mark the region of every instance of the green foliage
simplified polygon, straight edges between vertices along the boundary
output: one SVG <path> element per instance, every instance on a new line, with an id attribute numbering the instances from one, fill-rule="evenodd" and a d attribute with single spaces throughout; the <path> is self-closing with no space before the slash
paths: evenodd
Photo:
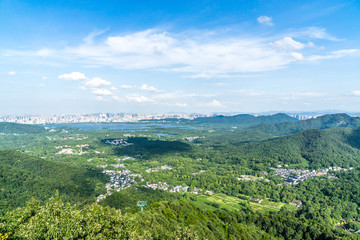
<path id="1" fill-rule="evenodd" d="M 0 133 L 11 134 L 34 134 L 45 133 L 46 131 L 44 127 L 33 125 L 25 124 L 21 124 L 4 122 L 0 122 Z"/>
<path id="2" fill-rule="evenodd" d="M 360 127 L 360 118 L 356 117 L 351 117 L 345 114 L 334 114 L 330 115 L 326 115 L 315 118 L 302 121 L 292 122 L 287 122 L 272 124 L 267 123 L 252 127 L 247 130 L 252 131 L 254 130 L 259 131 L 266 133 L 269 133 L 276 136 L 285 135 L 295 133 L 301 131 L 312 129 L 323 129 L 344 127 L 353 128 Z"/>
<path id="3" fill-rule="evenodd" d="M 36 240 L 41 239 L 149 239 L 149 233 L 141 231 L 135 220 L 123 214 L 119 211 L 112 208 L 100 206 L 96 204 L 87 205 L 82 210 L 73 205 L 63 203 L 58 195 L 46 201 L 43 206 L 34 200 L 30 201 L 25 208 L 19 209 L 9 213 L 6 217 L 6 222 L 1 223 L 0 227 L 1 231 L 10 232 L 10 239 L 32 239 Z"/>
<path id="4" fill-rule="evenodd" d="M 190 151 L 192 147 L 188 144 L 180 141 L 169 141 L 153 140 L 148 138 L 142 137 L 135 137 L 127 139 L 127 142 L 134 144 L 129 146 L 123 147 L 118 147 L 114 149 L 116 155 L 128 155 L 133 156 L 140 155 L 147 158 L 152 157 L 159 155 L 172 153 L 179 152 L 183 152 Z M 111 140 L 113 139 L 105 139 L 102 141 Z"/>
<path id="5" fill-rule="evenodd" d="M 100 131 L 80 131 L 76 129 L 68 129 L 68 133 L 64 131 L 31 133 L 18 135 L 10 134 L 0 135 L 0 149 L 10 148 L 27 153 L 26 155 L 13 151 L 0 151 L 0 201 L 2 212 L 22 205 L 33 196 L 40 201 L 31 201 L 27 206 L 3 216 L 0 233 L 10 232 L 12 238 L 31 238 L 35 239 L 68 238 L 111 238 L 109 234 L 126 239 L 141 236 L 147 239 L 339 239 L 356 239 L 357 235 L 349 235 L 342 229 L 333 227 L 343 218 L 347 220 L 360 216 L 359 187 L 360 134 L 359 119 L 342 114 L 324 116 L 304 121 L 297 121 L 286 115 L 281 114 L 267 117 L 244 115 L 229 117 L 222 116 L 206 119 L 169 121 L 175 124 L 184 124 L 184 128 L 164 128 L 158 123 L 156 128 L 150 127 L 143 131 L 118 131 L 107 129 Z M 352 167 L 356 169 L 346 172 L 332 172 L 333 178 L 315 177 L 294 186 L 278 185 L 284 182 L 269 167 L 287 164 L 292 168 L 318 169 L 331 166 Z M 108 196 L 99 204 L 86 204 L 93 202 L 99 194 L 104 193 L 104 184 L 110 180 L 95 166 L 106 165 L 106 169 L 123 169 L 110 164 L 124 164 L 126 169 L 143 176 L 136 178 L 137 184 Z M 167 182 L 170 187 L 180 185 L 214 191 L 215 195 L 209 197 L 187 194 L 188 200 L 180 200 L 180 195 L 165 191 L 142 188 L 146 182 L 152 183 Z M 129 146 L 114 146 L 104 143 L 104 139 L 120 139 L 134 144 Z M 56 197 L 42 204 L 57 188 L 66 204 Z M 293 199 L 302 200 L 302 208 L 286 207 Z M 72 148 L 75 155 L 55 154 L 62 148 Z M 142 214 L 136 205 L 137 201 L 148 201 Z M 261 204 L 248 202 L 249 195 L 263 199 Z M 251 175 L 251 180 L 240 182 L 237 178 L 241 175 Z M 123 234 L 110 225 L 120 225 L 126 223 Z M 78 144 L 89 144 L 80 156 Z M 169 165 L 173 169 L 161 170 L 159 166 Z M 198 137 L 192 142 L 183 141 L 188 137 Z M 145 172 L 149 168 L 159 168 L 157 172 Z M 123 160 L 124 156 L 133 156 L 133 159 Z M 244 128 L 261 122 L 266 124 Z M 124 214 L 107 206 L 120 209 Z M 270 174 L 259 174 L 265 170 Z M 46 221 L 50 224 L 51 228 L 47 228 Z M 357 227 L 355 222 L 351 227 Z"/>
<path id="6" fill-rule="evenodd" d="M 283 164 L 296 164 L 300 165 L 304 164 L 304 160 L 309 165 L 310 169 L 315 169 L 333 166 L 339 166 L 343 167 L 358 166 L 360 158 L 360 150 L 356 147 L 355 142 L 360 140 L 360 136 L 357 129 L 343 129 L 318 130 L 309 130 L 286 136 L 259 142 L 252 142 L 243 144 L 234 149 L 241 158 L 248 159 L 256 164 L 265 164 L 265 166 L 271 166 L 275 167 L 278 163 Z"/>
<path id="7" fill-rule="evenodd" d="M 179 194 L 171 193 L 166 191 L 149 189 L 149 188 L 140 187 L 136 189 L 132 188 L 128 188 L 123 190 L 119 192 L 115 192 L 100 202 L 101 205 L 113 207 L 117 209 L 121 209 L 122 211 L 129 212 L 139 212 L 139 207 L 135 204 L 139 201 L 146 201 L 148 205 L 160 201 L 177 199 L 181 198 Z"/>
<path id="8" fill-rule="evenodd" d="M 104 184 L 108 181 L 108 177 L 99 170 L 90 168 L 89 166 L 82 164 L 59 163 L 25 155 L 11 150 L 0 151 L 0 196 L 1 212 L 21 206 L 32 197 L 42 200 L 48 199 L 57 189 L 63 195 L 65 200 L 73 202 L 84 203 L 94 201 L 98 195 L 104 192 Z"/>
<path id="9" fill-rule="evenodd" d="M 197 118 L 189 122 L 192 124 L 216 124 L 217 126 L 227 124 L 225 125 L 231 124 L 235 126 L 243 128 L 243 127 L 247 127 L 256 125 L 264 123 L 272 124 L 284 122 L 295 122 L 298 120 L 287 115 L 282 113 L 272 115 L 268 116 L 260 116 L 256 117 L 252 115 L 246 114 L 241 114 L 233 116 L 225 116 L 221 115 L 213 117 L 207 117 Z"/>

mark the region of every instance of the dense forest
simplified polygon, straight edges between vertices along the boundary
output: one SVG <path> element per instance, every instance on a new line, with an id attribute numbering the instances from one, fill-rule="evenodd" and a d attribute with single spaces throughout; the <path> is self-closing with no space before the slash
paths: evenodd
<path id="1" fill-rule="evenodd" d="M 358 185 L 360 178 L 360 119 L 343 114 L 326 115 L 307 120 L 299 121 L 284 114 L 269 116 L 238 115 L 231 117 L 222 116 L 191 120 L 168 120 L 141 122 L 146 127 L 116 129 L 116 123 L 109 129 L 81 131 L 78 125 L 47 129 L 41 126 L 1 123 L 0 149 L 0 202 L 1 206 L 0 237 L 15 239 L 223 239 L 358 239 L 360 234 L 354 233 L 360 229 L 360 189 Z M 298 177 L 302 180 L 291 185 L 286 181 L 290 178 Z M 138 201 L 146 201 L 144 212 L 140 212 Z"/>
<path id="2" fill-rule="evenodd" d="M 85 203 L 93 202 L 99 194 L 105 192 L 104 184 L 108 181 L 108 177 L 96 168 L 77 163 L 62 163 L 49 161 L 19 153 L 12 150 L 4 150 L 0 152 L 0 198 L 1 212 L 21 206 L 25 205 L 26 201 L 33 197 L 43 201 L 53 194 L 58 190 L 65 200 L 70 202 Z"/>

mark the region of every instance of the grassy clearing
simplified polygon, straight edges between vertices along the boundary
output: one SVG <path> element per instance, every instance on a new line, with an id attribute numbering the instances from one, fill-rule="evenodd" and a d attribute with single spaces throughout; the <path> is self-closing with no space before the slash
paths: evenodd
<path id="1" fill-rule="evenodd" d="M 284 206 L 292 210 L 296 210 L 296 206 L 289 204 L 278 202 L 272 202 L 268 200 L 264 200 L 260 203 L 250 202 L 249 201 L 230 196 L 223 194 L 216 194 L 211 196 L 200 195 L 193 199 L 193 203 L 200 207 L 204 209 L 211 210 L 221 209 L 221 208 L 233 211 L 239 210 L 243 208 L 246 204 L 250 204 L 251 208 L 255 211 L 277 212 Z"/>

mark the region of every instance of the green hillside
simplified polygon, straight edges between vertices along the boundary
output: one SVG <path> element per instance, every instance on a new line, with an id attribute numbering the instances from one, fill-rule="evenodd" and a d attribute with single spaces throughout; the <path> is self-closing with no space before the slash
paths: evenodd
<path id="1" fill-rule="evenodd" d="M 72 202 L 91 202 L 95 200 L 98 195 L 104 192 L 104 186 L 108 178 L 98 170 L 92 169 L 84 165 L 53 162 L 25 155 L 15 151 L 9 150 L 0 151 L 0 202 L 2 213 L 7 209 L 12 209 L 24 205 L 26 201 L 34 197 L 40 200 L 44 200 L 51 197 L 57 189 L 62 194 L 65 200 Z"/>
<path id="2" fill-rule="evenodd" d="M 264 123 L 273 124 L 285 122 L 297 122 L 298 120 L 283 113 L 279 113 L 277 114 L 266 116 L 258 116 L 256 117 L 252 115 L 246 114 L 241 114 L 233 116 L 225 116 L 221 115 L 213 117 L 205 117 L 197 118 L 189 122 L 199 124 L 232 124 L 233 126 L 242 127 L 247 127 L 256 125 Z"/>
<path id="3" fill-rule="evenodd" d="M 356 117 L 352 117 L 346 114 L 332 114 L 330 115 L 326 115 L 311 119 L 293 122 L 285 122 L 273 124 L 268 123 L 264 123 L 257 126 L 253 126 L 247 129 L 249 131 L 255 131 L 253 130 L 259 131 L 277 136 L 290 134 L 301 131 L 305 130 L 314 129 L 323 129 L 344 127 L 353 128 L 360 127 L 360 118 Z"/>
<path id="4" fill-rule="evenodd" d="M 305 219 L 299 220 L 290 212 L 282 208 L 279 213 L 255 213 L 245 206 L 245 210 L 233 211 L 222 209 L 214 211 L 204 210 L 186 200 L 157 202 L 147 207 L 144 213 L 125 214 L 118 210 L 96 204 L 87 205 L 81 208 L 68 204 L 64 204 L 59 195 L 47 200 L 43 206 L 35 200 L 28 202 L 27 206 L 13 211 L 0 220 L 0 233 L 6 233 L 10 239 L 190 239 L 207 239 L 211 240 L 226 239 L 259 239 L 266 240 L 274 239 L 358 239 L 356 234 L 349 234 L 343 231 L 338 231 L 331 227 L 326 227 Z"/>
<path id="5" fill-rule="evenodd" d="M 236 147 L 237 153 L 239 157 L 258 163 L 265 163 L 272 166 L 279 164 L 297 164 L 308 165 L 313 169 L 324 167 L 335 166 L 345 167 L 354 166 L 359 166 L 360 160 L 360 136 L 359 129 L 341 128 L 337 129 L 319 130 L 317 129 L 307 130 L 290 135 L 259 142 L 253 142 L 242 144 Z"/>
<path id="6" fill-rule="evenodd" d="M 42 133 L 46 132 L 45 128 L 40 126 L 35 125 L 23 124 L 12 123 L 4 122 L 0 122 L 0 133 L 11 134 L 35 134 Z"/>

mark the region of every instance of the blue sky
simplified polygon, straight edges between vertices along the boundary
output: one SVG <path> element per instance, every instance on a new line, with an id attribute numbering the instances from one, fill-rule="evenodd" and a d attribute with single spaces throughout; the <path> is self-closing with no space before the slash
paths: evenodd
<path id="1" fill-rule="evenodd" d="M 37 114 L 115 112 L 152 113 L 183 112 L 191 113 L 289 111 L 314 111 L 323 110 L 360 111 L 360 3 L 356 1 L 173 1 L 37 1 L 0 0 L 0 114 Z"/>

